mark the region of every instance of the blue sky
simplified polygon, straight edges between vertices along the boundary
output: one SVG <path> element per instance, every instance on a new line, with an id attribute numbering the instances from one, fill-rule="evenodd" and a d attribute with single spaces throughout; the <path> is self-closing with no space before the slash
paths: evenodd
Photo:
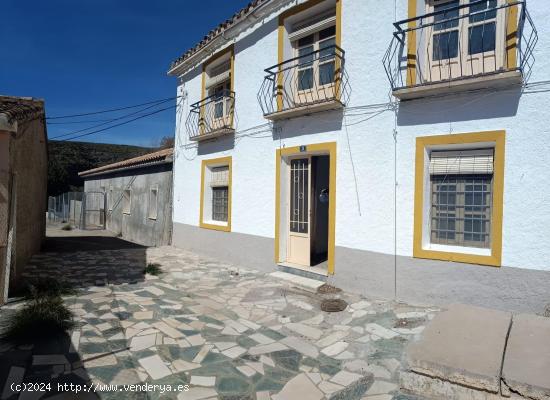
<path id="1" fill-rule="evenodd" d="M 194 45 L 211 29 L 247 4 L 248 0 L 48 0 L 2 0 L 2 22 L 0 26 L 0 94 L 43 98 L 46 102 L 46 109 L 48 117 L 82 113 L 142 103 L 176 95 L 176 79 L 165 75 L 170 62 Z M 174 110 L 160 113 L 111 130 L 85 137 L 79 140 L 149 146 L 157 144 L 160 138 L 174 133 Z M 72 132 L 100 122 L 77 124 L 48 124 L 49 137 Z M 103 120 L 123 115 L 119 113 L 76 118 L 64 121 L 90 121 Z"/>

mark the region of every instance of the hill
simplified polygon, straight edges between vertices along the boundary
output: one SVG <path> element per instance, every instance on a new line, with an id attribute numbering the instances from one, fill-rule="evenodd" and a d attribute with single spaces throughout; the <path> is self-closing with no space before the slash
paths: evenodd
<path id="1" fill-rule="evenodd" d="M 69 191 L 78 191 L 82 190 L 83 184 L 83 180 L 78 176 L 78 172 L 139 156 L 157 150 L 155 149 L 135 146 L 66 141 L 48 141 L 48 148 L 49 155 L 48 166 L 48 196 L 54 196 Z"/>

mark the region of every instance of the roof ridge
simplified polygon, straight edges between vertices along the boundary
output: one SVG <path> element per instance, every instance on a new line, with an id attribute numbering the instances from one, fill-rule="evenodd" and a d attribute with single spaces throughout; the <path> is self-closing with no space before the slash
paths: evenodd
<path id="1" fill-rule="evenodd" d="M 143 155 L 120 161 L 102 166 L 80 172 L 77 174 L 80 176 L 86 176 L 91 174 L 110 171 L 123 167 L 127 167 L 137 165 L 148 162 L 155 161 L 161 161 L 172 155 L 173 155 L 173 148 L 169 148 L 165 149 L 162 149 L 155 152 L 149 153 Z"/>

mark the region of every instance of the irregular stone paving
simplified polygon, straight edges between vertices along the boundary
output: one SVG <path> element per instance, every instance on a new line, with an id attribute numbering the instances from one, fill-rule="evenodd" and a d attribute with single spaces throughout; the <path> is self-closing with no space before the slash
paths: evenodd
<path id="1" fill-rule="evenodd" d="M 402 400 L 416 398 L 399 392 L 397 381 L 404 347 L 410 339 L 419 334 L 437 310 L 365 299 L 347 292 L 339 295 L 351 305 L 341 313 L 324 313 L 319 306 L 322 296 L 295 288 L 266 274 L 230 265 L 171 247 L 151 249 L 102 250 L 67 253 L 43 253 L 33 258 L 26 272 L 29 276 L 51 276 L 68 281 L 80 287 L 78 295 L 65 298 L 75 316 L 77 327 L 71 334 L 39 345 L 14 347 L 0 343 L 0 399 L 18 398 L 4 382 L 63 382 L 109 384 L 117 385 L 147 382 L 158 384 L 190 384 L 190 391 L 177 393 L 141 392 L 109 392 L 53 398 L 152 399 L 239 399 L 276 400 L 293 399 L 306 400 L 329 399 Z M 161 264 L 164 273 L 158 277 L 141 275 L 145 264 L 152 262 Z M 17 305 L 2 309 L 4 315 Z"/>

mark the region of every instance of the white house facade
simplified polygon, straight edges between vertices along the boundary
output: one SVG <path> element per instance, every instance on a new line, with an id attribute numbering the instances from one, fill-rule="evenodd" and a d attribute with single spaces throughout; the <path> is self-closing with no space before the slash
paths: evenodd
<path id="1" fill-rule="evenodd" d="M 179 79 L 174 164 L 173 245 L 211 255 L 232 263 L 267 271 L 282 270 L 321 279 L 339 287 L 372 296 L 438 304 L 461 302 L 524 311 L 541 311 L 550 301 L 550 188 L 545 181 L 550 163 L 550 115 L 544 111 L 549 98 L 550 57 L 548 9 L 542 1 L 508 0 L 257 0 L 207 35 L 204 40 L 173 63 L 168 73 Z"/>

